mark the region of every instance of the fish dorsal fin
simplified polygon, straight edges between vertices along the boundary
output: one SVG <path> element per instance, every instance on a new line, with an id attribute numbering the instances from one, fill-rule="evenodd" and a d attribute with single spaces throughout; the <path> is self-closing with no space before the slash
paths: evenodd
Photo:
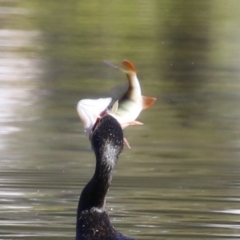
<path id="1" fill-rule="evenodd" d="M 111 111 L 110 112 L 114 114 L 117 112 L 119 103 L 118 100 L 113 104 Z"/>
<path id="2" fill-rule="evenodd" d="M 142 105 L 143 109 L 144 109 L 148 108 L 152 106 L 156 100 L 156 98 L 152 97 L 142 96 Z"/>
<path id="3" fill-rule="evenodd" d="M 120 100 L 126 93 L 129 87 L 129 83 L 127 82 L 123 83 L 117 85 L 110 90 L 110 97 L 112 97 L 112 104 L 115 103 L 116 100 Z"/>
<path id="4" fill-rule="evenodd" d="M 136 73 L 136 71 L 135 66 L 131 62 L 127 60 L 123 60 L 122 63 L 123 69 L 122 70 L 127 73 L 132 72 Z"/>

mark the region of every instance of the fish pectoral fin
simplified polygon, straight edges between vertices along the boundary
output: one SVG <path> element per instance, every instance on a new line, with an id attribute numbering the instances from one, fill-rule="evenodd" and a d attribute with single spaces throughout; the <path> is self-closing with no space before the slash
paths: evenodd
<path id="1" fill-rule="evenodd" d="M 126 122 L 121 124 L 121 127 L 124 128 L 128 126 L 139 125 L 143 125 L 143 123 L 138 121 L 129 121 L 131 122 Z"/>
<path id="2" fill-rule="evenodd" d="M 156 98 L 152 97 L 142 96 L 142 105 L 143 109 L 144 109 L 148 108 L 152 106 L 156 100 Z"/>
<path id="3" fill-rule="evenodd" d="M 118 99 L 113 105 L 111 111 L 110 112 L 114 114 L 117 112 L 119 104 Z"/>
<path id="4" fill-rule="evenodd" d="M 125 137 L 123 138 L 124 142 L 129 149 L 131 149 L 130 145 L 127 139 Z"/>

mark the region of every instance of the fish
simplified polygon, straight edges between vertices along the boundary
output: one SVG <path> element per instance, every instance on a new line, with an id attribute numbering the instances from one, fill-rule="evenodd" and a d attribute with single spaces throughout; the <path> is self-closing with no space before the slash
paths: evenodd
<path id="1" fill-rule="evenodd" d="M 142 95 L 139 81 L 137 77 L 135 66 L 131 62 L 127 60 L 123 60 L 121 67 L 112 64 L 111 62 L 104 61 L 109 65 L 122 71 L 126 74 L 128 80 L 128 84 L 126 88 L 124 86 L 120 86 L 121 90 L 119 94 L 119 85 L 111 91 L 111 97 L 95 99 L 83 99 L 78 102 L 77 107 L 77 111 L 80 118 L 83 124 L 85 133 L 89 136 L 90 140 L 93 132 L 100 120 L 104 115 L 108 114 L 114 117 L 119 123 L 123 129 L 129 126 L 138 125 L 143 125 L 143 123 L 136 120 L 142 110 L 146 109 L 152 106 L 157 99 L 154 97 L 148 97 Z M 123 140 L 130 149 L 130 146 L 126 138 Z M 121 91 L 125 91 L 122 94 Z"/>
<path id="2" fill-rule="evenodd" d="M 114 103 L 112 111 L 108 113 L 116 119 L 120 124 L 123 129 L 129 126 L 136 125 L 143 125 L 143 123 L 135 120 L 140 115 L 141 111 L 146 109 L 152 106 L 157 99 L 154 97 L 149 97 L 142 95 L 141 91 L 141 87 L 137 76 L 136 69 L 132 62 L 123 59 L 121 68 L 108 62 L 105 62 L 109 65 L 118 68 L 126 74 L 128 81 L 128 88 L 125 94 L 118 100 Z"/>
<path id="3" fill-rule="evenodd" d="M 107 98 L 91 99 L 83 99 L 78 102 L 77 107 L 77 111 L 84 128 L 85 133 L 89 136 L 95 127 L 97 120 L 98 119 L 105 115 L 107 113 L 107 109 L 112 100 L 111 96 Z"/>

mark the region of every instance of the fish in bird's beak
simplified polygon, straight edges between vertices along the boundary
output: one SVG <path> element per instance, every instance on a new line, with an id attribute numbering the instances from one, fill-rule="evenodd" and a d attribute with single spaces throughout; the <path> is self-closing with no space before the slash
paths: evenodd
<path id="1" fill-rule="evenodd" d="M 114 103 L 112 111 L 108 113 L 113 116 L 121 124 L 122 128 L 126 128 L 127 126 L 134 125 L 140 125 L 144 124 L 136 120 L 139 115 L 141 111 L 152 106 L 156 100 L 156 98 L 152 97 L 147 97 L 142 95 L 139 81 L 137 77 L 136 70 L 134 66 L 130 61 L 126 60 L 124 60 L 121 67 L 116 66 L 108 62 L 105 62 L 109 65 L 119 69 L 126 73 L 128 81 L 128 88 L 125 94 L 117 101 Z"/>
<path id="2" fill-rule="evenodd" d="M 83 124 L 84 129 L 87 135 L 90 135 L 93 130 L 98 122 L 97 120 L 107 113 L 107 108 L 111 102 L 112 100 L 112 98 L 101 98 L 97 99 L 84 99 L 79 101 L 77 107 L 77 111 L 81 120 Z"/>
<path id="3" fill-rule="evenodd" d="M 141 125 L 144 124 L 136 120 L 139 115 L 141 111 L 152 106 L 157 99 L 153 97 L 142 96 L 141 89 L 134 65 L 130 61 L 124 60 L 121 67 L 112 64 L 108 62 L 105 62 L 109 65 L 115 68 L 122 70 L 127 75 L 128 83 L 127 89 L 121 97 L 115 96 L 107 98 L 91 99 L 84 99 L 79 101 L 77 106 L 77 110 L 80 118 L 83 124 L 86 134 L 91 138 L 92 133 L 96 127 L 99 122 L 99 119 L 105 115 L 105 114 L 109 114 L 115 118 L 120 124 L 122 128 L 132 125 Z M 128 141 L 124 138 L 126 145 L 130 148 Z M 112 101 L 115 103 L 112 106 Z"/>

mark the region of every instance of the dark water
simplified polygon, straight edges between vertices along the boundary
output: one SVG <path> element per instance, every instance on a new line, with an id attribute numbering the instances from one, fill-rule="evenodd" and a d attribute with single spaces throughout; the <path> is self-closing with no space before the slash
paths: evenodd
<path id="1" fill-rule="evenodd" d="M 0 145 L 0 239 L 74 239 L 76 210 L 80 192 L 93 173 L 95 164 L 94 157 L 77 115 L 76 106 L 79 99 L 105 96 L 109 89 L 126 80 L 122 73 L 105 65 L 103 59 L 118 63 L 124 58 L 135 62 L 144 95 L 157 97 L 157 101 L 153 108 L 143 112 L 139 118 L 145 125 L 125 129 L 125 134 L 132 147 L 121 154 L 107 199 L 107 208 L 115 228 L 137 239 L 240 239 L 240 72 L 239 68 L 240 58 L 240 2 L 232 0 L 188 1 L 179 0 L 161 1 L 103 1 L 1 0 L 0 5 Z"/>

